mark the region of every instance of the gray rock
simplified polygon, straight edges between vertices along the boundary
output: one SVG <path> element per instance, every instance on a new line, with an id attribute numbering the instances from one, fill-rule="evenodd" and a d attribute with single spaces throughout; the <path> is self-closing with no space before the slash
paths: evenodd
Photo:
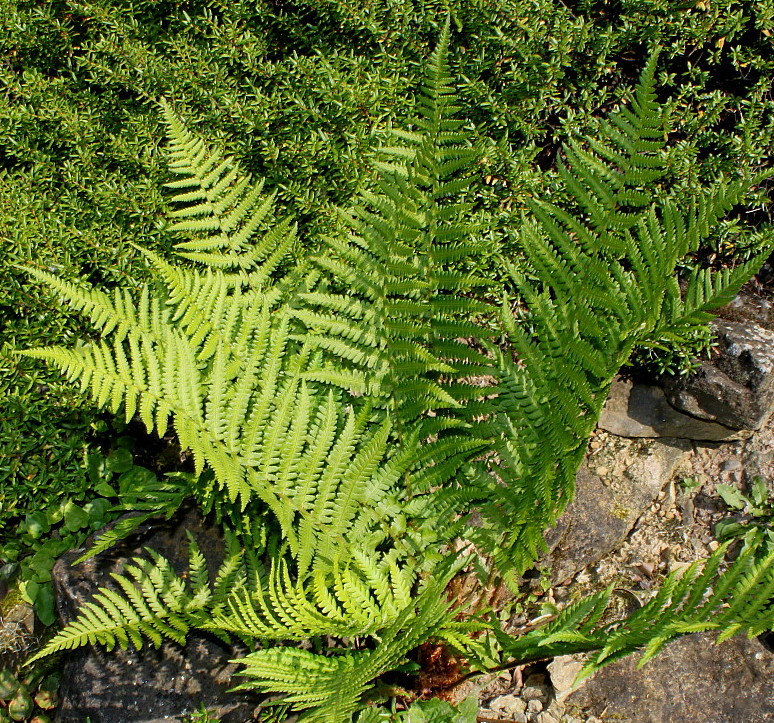
<path id="1" fill-rule="evenodd" d="M 538 700 L 542 701 L 547 699 L 549 695 L 549 691 L 546 685 L 525 685 L 521 692 L 521 696 L 524 701 L 527 701 L 528 704 L 533 701 Z"/>
<path id="2" fill-rule="evenodd" d="M 577 475 L 575 497 L 555 526 L 545 536 L 550 550 L 546 563 L 551 569 L 553 583 L 560 583 L 619 547 L 637 520 L 652 503 L 690 449 L 690 443 L 684 440 L 664 438 L 660 440 L 650 439 L 627 440 L 619 438 L 617 447 L 610 451 L 615 456 L 608 466 L 597 466 L 587 457 Z"/>
<path id="3" fill-rule="evenodd" d="M 238 681 L 232 678 L 239 668 L 228 661 L 244 654 L 244 649 L 227 645 L 206 634 L 192 633 L 184 647 L 169 642 L 156 649 L 148 644 L 139 651 L 134 650 L 106 652 L 96 648 L 82 648 L 67 655 L 60 690 L 61 701 L 55 723 L 82 723 L 89 718 L 92 723 L 151 723 L 158 720 L 177 721 L 201 704 L 214 710 L 222 723 L 243 723 L 253 719 L 252 713 L 258 702 L 254 696 L 225 692 Z M 212 577 L 223 554 L 223 542 L 217 529 L 204 523 L 196 511 L 188 510 L 169 523 L 146 529 L 118 546 L 74 568 L 71 564 L 84 550 L 68 553 L 57 562 L 52 572 L 57 598 L 58 612 L 63 625 L 73 620 L 80 606 L 91 599 L 97 588 L 112 582 L 109 573 L 120 572 L 127 559 L 143 555 L 143 547 L 150 547 L 165 556 L 180 573 L 187 568 L 186 528 L 193 534 L 203 554 L 207 557 Z"/>
<path id="4" fill-rule="evenodd" d="M 567 707 L 583 708 L 588 714 L 602 716 L 604 710 L 615 713 L 615 719 L 628 723 L 769 723 L 774 720 L 774 654 L 767 652 L 759 642 L 738 636 L 717 646 L 712 645 L 716 636 L 713 632 L 686 636 L 670 644 L 641 670 L 636 670 L 637 656 L 630 656 L 601 670 L 594 678 L 567 699 Z"/>
<path id="5" fill-rule="evenodd" d="M 702 420 L 679 411 L 670 405 L 662 388 L 652 385 L 636 384 L 629 380 L 617 378 L 614 382 L 598 423 L 599 427 L 615 435 L 631 438 L 654 438 L 667 437 L 706 441 L 735 441 L 749 437 L 753 431 L 732 429 L 716 422 Z"/>
<path id="6" fill-rule="evenodd" d="M 510 717 L 517 715 L 522 714 L 526 711 L 527 706 L 526 702 L 516 695 L 512 694 L 506 694 L 492 699 L 486 704 L 494 711 L 506 714 Z"/>
<path id="7" fill-rule="evenodd" d="M 717 320 L 713 322 L 718 344 L 712 359 L 704 362 L 697 372 L 686 377 L 665 377 L 662 381 L 667 399 L 676 409 L 705 420 L 714 421 L 734 429 L 759 430 L 774 410 L 774 333 L 751 322 L 738 322 Z"/>
<path id="8" fill-rule="evenodd" d="M 726 320 L 740 322 L 751 321 L 766 329 L 774 330 L 774 303 L 755 294 L 747 293 L 743 291 L 736 296 L 733 301 L 718 311 L 718 316 Z"/>

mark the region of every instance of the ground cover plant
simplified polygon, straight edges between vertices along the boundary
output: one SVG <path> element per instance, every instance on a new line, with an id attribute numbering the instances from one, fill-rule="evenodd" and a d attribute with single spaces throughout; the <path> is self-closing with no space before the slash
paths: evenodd
<path id="1" fill-rule="evenodd" d="M 31 267 L 29 274 L 53 289 L 95 326 L 99 339 L 21 353 L 56 366 L 98 405 L 164 435 L 170 425 L 195 461 L 196 473 L 133 486 L 123 497 L 145 500 L 145 513 L 170 514 L 189 496 L 224 526 L 230 551 L 213 581 L 193 539 L 188 573 L 181 578 L 161 556 L 136 560 L 35 657 L 93 642 L 113 647 L 182 639 L 194 627 L 246 641 L 242 686 L 276 694 L 311 721 L 375 720 L 380 677 L 402 666 L 411 652 L 428 641 L 447 646 L 467 675 L 571 652 L 591 652 L 584 674 L 639 649 L 645 661 L 675 636 L 698 630 L 756 635 L 772 627 L 773 552 L 764 534 L 752 530 L 731 562 L 725 544 L 711 557 L 667 578 L 655 597 L 627 619 L 606 617 L 611 589 L 580 599 L 533 631 L 513 638 L 490 614 L 446 597 L 448 583 L 464 568 L 514 584 L 540 553 L 543 535 L 572 498 L 575 475 L 612 379 L 637 346 L 684 339 L 706 322 L 760 266 L 772 245 L 740 265 L 714 270 L 691 258 L 730 210 L 766 176 L 741 173 L 730 179 L 719 174 L 686 204 L 680 188 L 658 188 L 667 171 L 667 117 L 655 98 L 656 53 L 652 53 L 630 102 L 608 116 L 594 139 L 568 141 L 560 157 L 556 200 L 530 199 L 516 235 L 520 254 L 510 258 L 513 238 L 491 251 L 493 234 L 476 202 L 474 180 L 483 148 L 464 117 L 448 60 L 449 24 L 429 62 L 411 127 L 393 131 L 394 144 L 383 147 L 378 180 L 320 241 L 300 244 L 297 223 L 277 211 L 275 194 L 245 174 L 234 159 L 195 136 L 166 103 L 173 205 L 166 231 L 183 235 L 174 261 L 143 247 L 151 281 L 109 291 Z M 505 271 L 495 279 L 475 272 L 481 255 L 493 255 Z M 132 530 L 125 526 L 97 543 L 98 551 Z M 684 290 L 677 280 L 678 264 L 690 266 Z"/>
<path id="2" fill-rule="evenodd" d="M 0 117 L 0 226 L 5 260 L 0 275 L 7 296 L 0 304 L 4 350 L 0 358 L 0 537 L 7 538 L 25 515 L 52 504 L 60 494 L 90 494 L 82 463 L 85 447 L 106 444 L 93 408 L 75 407 L 72 391 L 52 373 L 7 353 L 8 349 L 82 336 L 88 329 L 66 314 L 12 264 L 31 262 L 71 280 L 83 274 L 109 285 L 139 283 L 144 271 L 128 241 L 139 238 L 152 249 L 164 245 L 155 223 L 163 215 L 160 185 L 165 165 L 156 150 L 159 134 L 154 100 L 168 96 L 209 137 L 225 140 L 247 170 L 263 177 L 300 224 L 306 243 L 333 220 L 332 204 L 347 205 L 367 178 L 373 135 L 392 121 L 403 123 L 413 112 L 413 92 L 419 77 L 418 59 L 438 33 L 439 5 L 433 0 L 408 3 L 331 1 L 147 3 L 143 0 L 0 0 Z M 592 130 L 595 117 L 611 107 L 640 71 L 647 43 L 658 38 L 663 47 L 659 81 L 663 98 L 673 109 L 674 146 L 669 164 L 670 182 L 682 184 L 685 198 L 696 184 L 718 172 L 756 166 L 769 155 L 772 113 L 769 79 L 774 69 L 771 35 L 774 25 L 770 2 L 687 3 L 647 0 L 555 3 L 549 0 L 454 0 L 449 4 L 456 27 L 453 62 L 462 104 L 471 109 L 480 140 L 491 139 L 481 160 L 481 198 L 503 229 L 510 228 L 535 188 L 562 193 L 552 171 L 559 144 L 574 133 Z M 702 255 L 726 260 L 754 251 L 755 238 L 744 226 L 765 216 L 758 189 L 747 202 L 757 212 L 729 218 L 706 240 Z M 475 259 L 486 275 L 498 274 L 497 265 L 485 254 Z M 660 367 L 679 368 L 684 357 L 658 357 Z M 37 425 L 46 425 L 45 443 L 35 433 Z"/>

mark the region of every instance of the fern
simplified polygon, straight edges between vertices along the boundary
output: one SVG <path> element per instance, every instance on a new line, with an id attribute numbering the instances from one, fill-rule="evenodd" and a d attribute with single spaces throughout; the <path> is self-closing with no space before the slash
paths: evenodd
<path id="1" fill-rule="evenodd" d="M 294 312 L 308 330 L 307 342 L 327 352 L 323 368 L 306 373 L 308 377 L 384 399 L 399 420 L 414 421 L 430 410 L 455 410 L 481 395 L 481 389 L 455 382 L 488 369 L 488 359 L 458 339 L 462 337 L 485 338 L 492 333 L 470 318 L 494 312 L 489 305 L 470 297 L 467 292 L 490 284 L 486 280 L 451 270 L 448 262 L 476 258 L 484 249 L 473 237 L 478 228 L 466 220 L 472 204 L 460 200 L 473 182 L 468 172 L 480 154 L 468 144 L 462 121 L 456 119 L 455 90 L 447 66 L 448 22 L 438 47 L 429 60 L 426 84 L 419 97 L 420 116 L 413 131 L 392 131 L 401 144 L 380 149 L 389 160 L 376 164 L 382 173 L 374 192 L 363 193 L 361 203 L 342 215 L 351 237 L 327 239 L 328 251 L 312 260 L 330 280 L 331 292 L 304 294 L 305 309 Z"/>
<path id="2" fill-rule="evenodd" d="M 164 185 L 178 192 L 170 199 L 183 206 L 171 213 L 169 230 L 187 235 L 190 240 L 177 244 L 178 255 L 209 267 L 248 270 L 261 263 L 263 277 L 268 277 L 291 248 L 295 240 L 295 226 L 287 219 L 265 233 L 259 242 L 255 241 L 255 231 L 267 225 L 273 208 L 274 194 L 263 195 L 263 181 L 251 185 L 249 177 L 242 174 L 237 163 L 222 153 L 214 151 L 185 127 L 166 101 L 161 101 L 170 138 L 168 150 L 171 170 L 183 178 Z"/>
<path id="3" fill-rule="evenodd" d="M 708 312 L 729 300 L 765 259 L 765 253 L 732 271 L 694 270 L 683 301 L 675 273 L 679 261 L 697 249 L 716 221 L 742 196 L 747 183 L 719 181 L 686 211 L 669 200 L 653 201 L 644 189 L 663 175 L 664 119 L 655 101 L 654 78 L 657 57 L 654 53 L 640 80 L 631 108 L 620 109 L 585 148 L 578 142 L 569 142 L 560 174 L 566 189 L 582 211 L 577 214 L 543 200 L 530 201 L 531 216 L 524 217 L 520 238 L 525 259 L 519 268 L 507 265 L 512 287 L 524 306 L 513 315 L 509 298 L 502 307 L 502 321 L 510 349 L 504 352 L 494 347 L 502 437 L 497 447 L 507 485 L 493 488 L 496 498 L 486 511 L 494 527 L 511 529 L 489 546 L 501 567 L 521 572 L 531 564 L 542 545 L 541 531 L 553 523 L 574 494 L 574 479 L 613 378 L 637 345 L 649 345 L 671 333 L 676 339 L 709 320 Z"/>
<path id="4" fill-rule="evenodd" d="M 609 590 L 578 602 L 543 627 L 514 640 L 482 615 L 466 618 L 446 601 L 447 582 L 465 565 L 474 564 L 483 575 L 514 577 L 536 561 L 544 533 L 572 498 L 574 479 L 613 377 L 635 348 L 699 328 L 759 265 L 763 257 L 726 271 L 693 270 L 682 293 L 674 271 L 754 181 L 719 181 L 686 210 L 651 189 L 664 175 L 665 119 L 654 97 L 655 53 L 644 71 L 631 105 L 610 116 L 596 139 L 568 143 L 559 174 L 572 203 L 566 207 L 533 198 L 522 220 L 520 265 L 502 258 L 505 280 L 502 286 L 464 272 L 485 251 L 472 218 L 471 188 L 477 157 L 458 107 L 448 62 L 449 23 L 428 65 L 413 129 L 394 131 L 374 188 L 343 214 L 342 232 L 325 240 L 325 251 L 311 255 L 296 245 L 296 225 L 274 216 L 273 195 L 240 171 L 237 162 L 199 140 L 164 103 L 173 174 L 169 231 L 182 235 L 175 263 L 140 248 L 155 280 L 135 291 L 106 292 L 30 270 L 95 325 L 99 341 L 21 352 L 55 365 L 100 405 L 163 435 L 170 422 L 197 472 L 176 485 L 158 487 L 143 503 L 135 490 L 134 516 L 102 536 L 90 554 L 105 549 L 151 516 L 170 515 L 189 494 L 227 530 L 227 555 L 213 581 L 194 543 L 186 580 L 157 555 L 130 563 L 114 589 L 104 589 L 35 657 L 93 642 L 112 647 L 182 639 L 192 627 L 243 640 L 255 651 L 244 657 L 244 687 L 279 694 L 308 720 L 341 723 L 366 706 L 374 680 L 402 663 L 411 650 L 432 637 L 458 648 L 476 671 L 567 652 L 595 651 L 590 670 L 643 647 L 646 659 L 674 636 L 699 629 L 754 633 L 771 624 L 772 559 L 758 541 L 722 572 L 722 552 L 668 580 L 656 597 L 626 621 L 606 621 Z M 333 637 L 334 648 L 318 654 L 289 644 Z M 471 542 L 490 559 L 455 556 Z"/>
<path id="5" fill-rule="evenodd" d="M 576 682 L 623 657 L 638 652 L 642 653 L 638 665 L 643 666 L 668 642 L 687 633 L 715 630 L 718 643 L 742 631 L 752 638 L 771 628 L 774 618 L 770 600 L 774 592 L 774 551 L 759 532 L 750 537 L 742 553 L 726 566 L 727 544 L 722 546 L 709 558 L 668 576 L 654 596 L 634 613 L 622 619 L 617 618 L 609 607 L 611 588 L 582 599 L 568 606 L 550 621 L 516 639 L 498 630 L 492 632 L 500 646 L 502 658 L 511 660 L 500 667 L 508 667 L 568 654 L 591 653 Z M 475 647 L 465 651 L 474 657 Z"/>
<path id="6" fill-rule="evenodd" d="M 451 576 L 460 566 L 447 566 L 445 571 L 436 578 L 403 609 L 392 624 L 380 633 L 376 647 L 372 650 L 339 655 L 323 659 L 307 651 L 285 648 L 274 648 L 251 653 L 242 662 L 246 663 L 245 675 L 255 679 L 240 688 L 256 688 L 264 692 L 286 692 L 291 694 L 285 699 L 299 710 L 313 708 L 304 718 L 313 721 L 338 721 L 349 720 L 354 712 L 363 707 L 362 697 L 370 687 L 371 681 L 381 674 L 397 667 L 404 659 L 407 653 L 433 634 L 440 634 L 443 624 L 448 622 L 448 605 L 443 598 L 443 591 Z"/>
<path id="7" fill-rule="evenodd" d="M 73 649 L 88 643 L 104 645 L 109 651 L 117 645 L 125 650 L 130 644 L 139 649 L 145 638 L 158 648 L 165 637 L 182 644 L 188 631 L 202 621 L 210 593 L 201 583 L 204 560 L 191 540 L 191 566 L 187 575 L 194 585 L 190 589 L 177 575 L 167 560 L 153 551 L 147 550 L 153 562 L 137 557 L 126 568 L 128 576 L 111 574 L 123 594 L 104 587 L 94 598 L 94 602 L 85 603 L 75 621 L 67 625 L 38 653 L 29 659 L 29 663 L 58 650 Z"/>

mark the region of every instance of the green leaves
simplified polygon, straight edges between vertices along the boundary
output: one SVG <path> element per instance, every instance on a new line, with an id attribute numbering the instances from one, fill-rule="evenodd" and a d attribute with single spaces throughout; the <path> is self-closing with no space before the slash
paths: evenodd
<path id="1" fill-rule="evenodd" d="M 354 712 L 365 705 L 361 698 L 368 689 L 370 682 L 379 675 L 398 666 L 408 652 L 431 635 L 442 630 L 444 624 L 450 622 L 449 606 L 443 598 L 443 592 L 452 576 L 462 566 L 446 564 L 440 569 L 437 577 L 433 579 L 401 610 L 392 623 L 380 632 L 373 650 L 324 657 L 302 650 L 286 648 L 273 648 L 252 653 L 240 661 L 246 665 L 244 673 L 251 680 L 238 688 L 250 688 L 265 692 L 288 692 L 287 702 L 292 702 L 297 709 L 312 709 L 303 717 L 309 721 L 332 723 L 349 720 Z"/>
<path id="2" fill-rule="evenodd" d="M 745 494 L 735 487 L 725 484 L 717 484 L 717 492 L 729 508 L 737 512 L 734 517 L 718 521 L 715 526 L 715 537 L 722 542 L 741 537 L 745 539 L 760 532 L 765 531 L 770 544 L 774 546 L 774 499 L 765 480 L 760 477 L 754 477 L 751 483 L 749 493 Z"/>
<path id="3" fill-rule="evenodd" d="M 166 101 L 161 101 L 170 138 L 168 150 L 172 172 L 184 178 L 164 185 L 168 188 L 180 191 L 170 201 L 184 205 L 169 214 L 171 220 L 170 231 L 185 234 L 191 240 L 177 244 L 176 248 L 181 257 L 216 268 L 249 270 L 261 261 L 264 276 L 269 276 L 294 244 L 295 230 L 289 221 L 277 224 L 272 231 L 264 234 L 261 242 L 255 242 L 255 234 L 260 229 L 269 228 L 276 194 L 262 195 L 263 183 L 251 184 L 249 176 L 242 174 L 237 163 L 219 152 L 208 149 L 202 139 L 196 137 L 188 131 Z"/>
<path id="4" fill-rule="evenodd" d="M 519 262 L 503 260 L 508 282 L 502 288 L 465 270 L 480 266 L 486 251 L 471 189 L 479 154 L 465 121 L 458 119 L 457 86 L 448 68 L 449 20 L 428 65 L 414 127 L 385 149 L 381 176 L 327 238 L 324 251 L 295 246 L 295 225 L 272 217 L 276 196 L 241 171 L 237 162 L 194 135 L 165 103 L 175 209 L 166 230 L 183 235 L 176 264 L 145 250 L 153 282 L 109 294 L 38 271 L 31 272 L 93 322 L 102 338 L 67 348 L 37 348 L 25 354 L 53 363 L 99 405 L 164 435 L 170 422 L 196 473 L 159 482 L 133 469 L 123 452 L 90 466 L 101 490 L 115 490 L 101 473 L 116 474 L 125 504 L 140 512 L 101 536 L 89 555 L 105 549 L 153 516 L 170 516 L 189 495 L 229 529 L 226 559 L 210 585 L 205 560 L 192 541 L 189 570 L 181 578 L 161 556 L 134 560 L 39 655 L 93 642 L 111 648 L 182 640 L 192 626 L 248 642 L 243 687 L 280 694 L 310 721 L 344 723 L 366 705 L 374 679 L 404 663 L 411 650 L 433 637 L 458 647 L 468 660 L 492 660 L 498 646 L 513 659 L 534 660 L 565 652 L 595 651 L 594 668 L 644 646 L 646 659 L 675 635 L 714 626 L 725 636 L 765 625 L 773 585 L 770 554 L 752 542 L 721 576 L 722 552 L 670 579 L 637 615 L 611 624 L 605 617 L 610 590 L 569 605 L 545 626 L 515 641 L 484 618 L 458 621 L 446 594 L 449 581 L 469 560 L 453 552 L 471 544 L 494 559 L 474 561 L 481 575 L 516 575 L 534 563 L 543 543 L 542 534 L 572 499 L 575 476 L 612 378 L 638 343 L 704 323 L 708 311 L 729 296 L 755 264 L 727 273 L 695 272 L 682 299 L 675 268 L 744 192 L 745 183 L 718 183 L 686 210 L 672 200 L 653 199 L 652 187 L 666 172 L 664 119 L 655 99 L 656 54 L 652 55 L 629 107 L 617 111 L 594 140 L 567 143 L 558 175 L 574 205 L 531 200 L 519 234 Z M 79 529 L 104 510 L 70 503 L 61 511 L 65 528 Z M 412 718 L 442 721 L 449 711 L 429 708 Z M 30 518 L 31 534 L 43 536 L 46 519 Z M 330 635 L 348 645 L 319 650 Z M 315 640 L 311 651 L 288 643 Z"/>
<path id="5" fill-rule="evenodd" d="M 629 106 L 617 110 L 594 138 L 568 142 L 563 149 L 559 176 L 575 207 L 536 199 L 530 202 L 519 236 L 519 249 L 524 257 L 519 266 L 507 265 L 512 295 L 505 297 L 501 319 L 511 349 L 489 348 L 496 359 L 500 436 L 498 455 L 513 461 L 502 475 L 507 483 L 493 489 L 494 497 L 484 510 L 494 530 L 506 528 L 501 537 L 482 541 L 497 557 L 499 568 L 528 569 L 543 542 L 537 531 L 552 524 L 572 497 L 576 473 L 613 377 L 638 346 L 688 345 L 707 333 L 708 312 L 729 300 L 763 261 L 768 251 L 733 270 L 693 270 L 684 295 L 676 277 L 679 264 L 707 238 L 714 224 L 741 198 L 752 179 L 729 182 L 721 177 L 702 191 L 687 209 L 655 193 L 651 186 L 667 172 L 665 117 L 655 98 L 656 53 L 652 53 Z"/>
<path id="6" fill-rule="evenodd" d="M 771 598 L 774 593 L 774 546 L 758 531 L 749 536 L 741 553 L 733 561 L 726 562 L 728 544 L 723 545 L 710 557 L 669 575 L 651 598 L 635 612 L 624 618 L 612 617 L 608 608 L 612 588 L 574 602 L 537 629 L 515 639 L 497 630 L 492 633 L 501 647 L 504 658 L 512 660 L 514 665 L 561 655 L 593 652 L 578 676 L 579 681 L 620 658 L 638 651 L 642 652 L 638 665 L 643 666 L 671 640 L 686 633 L 709 630 L 718 630 L 718 643 L 737 633 L 746 633 L 750 639 L 771 628 L 774 618 L 771 608 Z"/>
<path id="7" fill-rule="evenodd" d="M 126 568 L 127 576 L 111 575 L 123 594 L 119 594 L 113 589 L 104 588 L 79 610 L 77 618 L 67 625 L 48 642 L 44 648 L 29 659 L 28 664 L 55 651 L 73 649 L 88 643 L 104 645 L 110 651 L 117 645 L 123 649 L 131 645 L 139 649 L 146 638 L 157 648 L 165 636 L 182 644 L 190 627 L 201 622 L 201 613 L 209 599 L 209 595 L 201 596 L 200 569 L 202 562 L 192 541 L 191 548 L 192 567 L 188 574 L 194 586 L 192 590 L 177 576 L 167 560 L 149 550 L 152 562 L 137 557 Z"/>
<path id="8" fill-rule="evenodd" d="M 460 128 L 464 123 L 455 118 L 455 82 L 448 71 L 447 54 L 449 31 L 448 24 L 427 67 L 427 79 L 420 96 L 416 130 L 392 133 L 404 144 L 379 149 L 391 161 L 376 165 L 382 173 L 374 192 L 361 193 L 361 202 L 343 216 L 353 235 L 347 240 L 337 236 L 328 240 L 329 251 L 313 259 L 338 293 L 308 294 L 302 298 L 317 311 L 300 310 L 293 313 L 307 328 L 306 343 L 325 352 L 325 371 L 312 371 L 309 377 L 368 395 L 379 406 L 388 407 L 399 425 L 414 424 L 427 412 L 463 417 L 467 399 L 476 399 L 482 392 L 463 380 L 486 369 L 489 360 L 458 340 L 464 337 L 481 338 L 494 334 L 472 317 L 493 313 L 492 306 L 470 297 L 469 291 L 486 281 L 450 271 L 448 261 L 474 261 L 484 248 L 472 238 L 479 229 L 468 220 L 472 205 L 463 201 L 471 182 L 470 173 L 479 155 Z"/>

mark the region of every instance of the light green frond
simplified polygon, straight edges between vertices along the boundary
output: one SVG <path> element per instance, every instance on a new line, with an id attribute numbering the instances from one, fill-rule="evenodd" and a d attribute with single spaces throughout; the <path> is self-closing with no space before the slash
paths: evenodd
<path id="1" fill-rule="evenodd" d="M 237 162 L 220 151 L 209 148 L 188 130 L 166 101 L 161 102 L 168 130 L 170 169 L 183 178 L 165 185 L 179 192 L 171 198 L 172 202 L 182 205 L 170 213 L 170 230 L 186 236 L 190 239 L 177 245 L 178 254 L 182 257 L 205 265 L 210 268 L 239 269 L 249 272 L 256 271 L 266 279 L 292 247 L 295 236 L 295 228 L 288 219 L 276 225 L 272 217 L 274 194 L 263 195 L 263 181 L 251 185 L 249 177 L 242 173 Z M 254 237 L 261 229 L 266 231 L 260 241 L 255 242 Z"/>
<path id="2" fill-rule="evenodd" d="M 329 723 L 341 723 L 349 720 L 356 711 L 364 706 L 362 697 L 374 679 L 382 673 L 395 668 L 418 643 L 441 630 L 448 617 L 448 605 L 443 598 L 443 591 L 456 567 L 449 569 L 418 595 L 416 599 L 399 613 L 392 624 L 381 632 L 375 650 L 326 656 L 287 647 L 273 648 L 257 651 L 236 662 L 246 665 L 242 675 L 250 679 L 237 688 L 287 694 L 284 700 L 303 713 L 302 720 Z"/>
<path id="3" fill-rule="evenodd" d="M 137 557 L 126 567 L 127 575 L 111 575 L 123 594 L 104 587 L 93 597 L 93 602 L 85 603 L 80 609 L 77 617 L 52 638 L 45 647 L 27 662 L 31 662 L 56 651 L 73 649 L 88 643 L 104 645 L 109 651 L 117 645 L 124 650 L 130 645 L 140 649 L 145 638 L 158 648 L 165 636 L 181 643 L 190 627 L 199 623 L 204 601 L 201 597 L 196 598 L 202 605 L 194 604 L 195 600 L 164 557 L 150 551 L 153 563 Z"/>
<path id="4" fill-rule="evenodd" d="M 115 289 L 112 296 L 105 292 L 92 288 L 84 283 L 75 283 L 66 281 L 55 275 L 33 267 L 25 267 L 25 272 L 64 298 L 73 309 L 87 318 L 102 335 L 113 334 L 119 338 L 124 338 L 129 331 L 140 331 L 145 334 L 153 334 L 158 325 L 165 323 L 168 317 L 168 310 L 158 305 L 151 306 L 149 302 L 149 287 L 141 287 L 141 300 L 139 305 L 127 289 Z"/>

